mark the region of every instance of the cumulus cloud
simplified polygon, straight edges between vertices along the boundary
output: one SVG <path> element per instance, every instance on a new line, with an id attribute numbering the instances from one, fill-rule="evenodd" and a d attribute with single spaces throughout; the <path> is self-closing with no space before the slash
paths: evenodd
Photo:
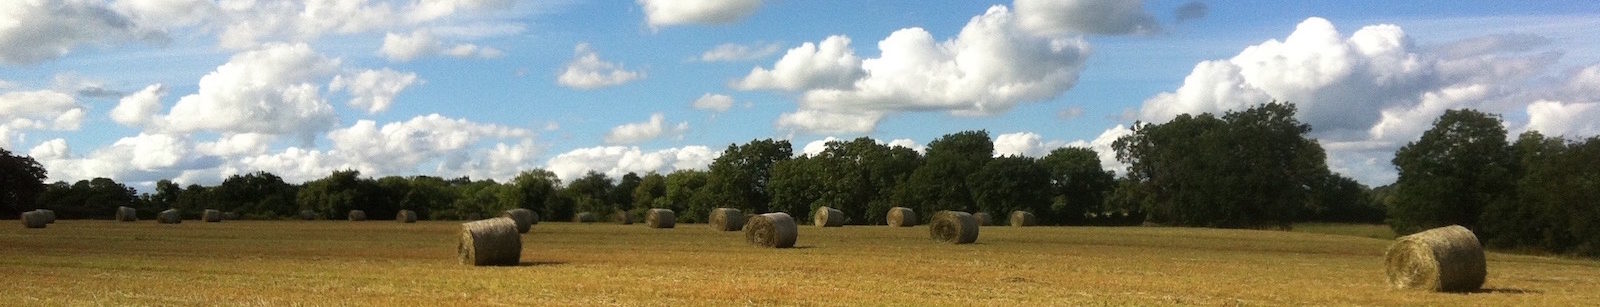
<path id="1" fill-rule="evenodd" d="M 30 152 L 42 153 L 38 161 L 50 171 L 51 180 L 73 181 L 99 177 L 106 177 L 128 182 L 145 182 L 174 177 L 186 170 L 211 168 L 221 163 L 219 159 L 194 153 L 191 142 L 181 135 L 140 133 L 136 136 L 121 138 L 111 145 L 96 150 L 82 157 L 74 156 L 63 140 L 55 139 L 37 145 Z"/>
<path id="2" fill-rule="evenodd" d="M 682 122 L 668 127 L 663 114 L 659 113 L 651 114 L 650 118 L 647 122 L 630 123 L 615 127 L 604 137 L 607 144 L 631 144 L 638 143 L 666 136 L 680 136 L 687 131 L 689 127 L 687 122 Z"/>
<path id="3" fill-rule="evenodd" d="M 706 93 L 692 103 L 692 107 L 696 109 L 717 112 L 725 112 L 731 108 L 735 101 L 730 97 L 725 95 Z"/>
<path id="4" fill-rule="evenodd" d="M 1191 1 L 1182 5 L 1175 10 L 1173 15 L 1177 22 L 1181 23 L 1205 18 L 1208 14 L 1209 8 L 1205 3 L 1198 1 Z"/>
<path id="5" fill-rule="evenodd" d="M 1017 133 L 1002 134 L 995 137 L 994 144 L 994 156 L 998 157 L 1003 156 L 1013 156 L 1042 157 L 1046 155 L 1051 151 L 1068 145 L 1066 141 L 1055 140 L 1045 141 L 1041 135 L 1031 132 L 1015 132 Z"/>
<path id="6" fill-rule="evenodd" d="M 601 60 L 598 54 L 586 43 L 580 43 L 574 47 L 575 58 L 567 64 L 564 71 L 558 78 L 558 84 L 571 88 L 589 90 L 624 84 L 645 77 L 644 73 L 636 71 L 629 71 L 621 64 Z"/>
<path id="7" fill-rule="evenodd" d="M 424 162 L 439 159 L 438 169 L 460 169 L 462 163 L 471 157 L 466 149 L 484 139 L 517 139 L 531 136 L 531 132 L 524 129 L 506 127 L 497 125 L 476 123 L 461 119 L 453 119 L 434 114 L 412 118 L 408 121 L 384 124 L 380 128 L 375 121 L 362 120 L 349 127 L 330 131 L 327 136 L 333 143 L 333 151 L 338 153 L 357 169 L 366 172 L 382 174 L 406 173 Z"/>
<path id="8" fill-rule="evenodd" d="M 837 35 L 831 36 L 816 44 L 808 42 L 789 50 L 770 70 L 759 67 L 753 68 L 747 76 L 735 83 L 734 87 L 745 90 L 769 89 L 794 91 L 818 88 L 848 88 L 865 73 L 861 67 L 861 61 L 850 47 L 850 40 L 847 36 Z"/>
<path id="9" fill-rule="evenodd" d="M 169 128 L 177 132 L 209 131 L 231 133 L 296 134 L 306 138 L 330 128 L 338 121 L 331 106 L 321 97 L 317 80 L 333 74 L 339 65 L 339 60 L 322 57 L 305 44 L 275 44 L 262 49 L 244 52 L 234 56 L 225 64 L 200 79 L 197 92 L 180 98 L 165 118 Z"/>
<path id="10" fill-rule="evenodd" d="M 125 15 L 135 24 L 156 28 L 170 28 L 197 25 L 213 19 L 222 13 L 222 8 L 217 6 L 216 2 L 207 0 L 118 0 L 111 4 L 112 9 Z"/>
<path id="11" fill-rule="evenodd" d="M 1031 31 L 1048 34 L 1098 34 L 1109 35 L 1132 34 L 1145 34 L 1159 32 L 1160 28 L 1154 17 L 1144 10 L 1142 0 L 1015 0 L 1014 6 L 1022 27 Z"/>
<path id="12" fill-rule="evenodd" d="M 408 35 L 404 34 L 387 33 L 378 53 L 393 61 L 406 62 L 425 56 L 437 54 L 458 58 L 497 58 L 504 55 L 503 51 L 489 47 L 483 47 L 473 44 L 458 44 L 451 46 L 435 37 L 431 31 L 423 31 L 419 30 Z"/>
<path id="13" fill-rule="evenodd" d="M 638 4 L 644 9 L 648 24 L 653 28 L 690 24 L 730 24 L 741 20 L 755 12 L 762 4 L 762 0 L 638 0 Z"/>
<path id="14" fill-rule="evenodd" d="M 689 146 L 678 148 L 671 148 L 647 152 L 637 147 L 606 146 L 577 149 L 560 154 L 550 159 L 544 168 L 554 173 L 564 181 L 569 182 L 582 176 L 589 171 L 593 171 L 605 174 L 611 178 L 619 178 L 629 172 L 640 173 L 652 172 L 667 173 L 677 170 L 706 170 L 713 160 L 720 156 L 721 152 L 704 146 Z"/>
<path id="15" fill-rule="evenodd" d="M 139 91 L 121 98 L 118 104 L 110 113 L 110 117 L 117 123 L 131 127 L 141 127 L 156 119 L 156 115 L 162 108 L 161 100 L 167 92 L 166 88 L 160 84 L 153 84 Z"/>
<path id="16" fill-rule="evenodd" d="M 703 52 L 698 59 L 703 62 L 727 62 L 755 60 L 765 58 L 779 51 L 781 47 L 780 44 L 774 43 L 759 45 L 747 45 L 729 43 L 716 46 L 713 49 Z"/>
<path id="17" fill-rule="evenodd" d="M 1535 130 L 1547 136 L 1582 137 L 1600 135 L 1600 103 L 1591 102 L 1585 103 L 1566 103 L 1555 101 L 1541 100 L 1528 105 L 1526 111 L 1529 115 L 1527 130 Z"/>
<path id="18" fill-rule="evenodd" d="M 0 146 L 11 147 L 14 140 L 20 141 L 26 130 L 75 130 L 79 129 L 86 111 L 71 94 L 47 90 L 39 91 L 19 91 L 0 94 Z"/>
<path id="19" fill-rule="evenodd" d="M 414 22 L 424 22 L 438 19 L 455 14 L 460 11 L 486 11 L 503 9 L 511 7 L 516 2 L 512 0 L 422 0 L 416 2 L 409 10 L 408 17 Z"/>
<path id="20" fill-rule="evenodd" d="M 0 1 L 0 64 L 34 64 L 60 57 L 79 47 L 109 44 L 147 38 L 161 39 L 162 33 L 140 30 L 124 15 L 112 10 L 101 1 Z"/>
<path id="21" fill-rule="evenodd" d="M 363 109 L 370 114 L 375 114 L 387 110 L 395 98 L 400 92 L 413 85 L 422 83 L 415 73 L 407 72 L 400 72 L 386 68 L 379 70 L 366 70 L 347 76 L 343 75 L 334 77 L 329 86 L 331 91 L 345 90 L 352 97 L 348 104 L 359 109 Z"/>

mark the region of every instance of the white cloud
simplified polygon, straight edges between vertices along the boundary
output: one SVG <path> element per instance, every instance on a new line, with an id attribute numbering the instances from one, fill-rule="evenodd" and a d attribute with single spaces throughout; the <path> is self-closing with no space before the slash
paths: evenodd
<path id="1" fill-rule="evenodd" d="M 131 127 L 140 127 L 156 119 L 155 115 L 162 109 L 161 100 L 166 95 L 166 88 L 160 84 L 153 84 L 139 91 L 121 98 L 118 104 L 110 113 L 110 117 L 117 123 Z"/>
<path id="2" fill-rule="evenodd" d="M 226 157 L 236 157 L 263 154 L 267 152 L 269 147 L 277 138 L 271 135 L 255 133 L 243 133 L 239 134 L 224 135 L 215 141 L 198 143 L 195 147 L 197 152 L 206 155 Z"/>
<path id="3" fill-rule="evenodd" d="M 1145 34 L 1159 32 L 1160 28 L 1153 16 L 1143 10 L 1143 1 L 1139 0 L 1016 0 L 1014 5 L 1022 27 L 1038 33 L 1051 34 L 1103 34 L 1107 35 L 1128 34 Z"/>
<path id="4" fill-rule="evenodd" d="M 309 42 L 330 33 L 353 34 L 401 25 L 401 19 L 396 17 L 397 11 L 387 2 L 371 3 L 365 0 L 331 0 L 327 1 L 265 1 L 261 2 L 247 1 L 232 1 L 218 3 L 224 12 L 223 24 L 217 25 L 223 29 L 218 35 L 219 44 L 224 48 L 237 49 L 255 49 L 269 42 Z"/>
<path id="5" fill-rule="evenodd" d="M 802 147 L 801 154 L 816 156 L 826 150 L 828 142 L 840 141 L 835 137 L 830 136 L 823 139 L 816 140 L 808 143 Z"/>
<path id="6" fill-rule="evenodd" d="M 588 90 L 624 84 L 644 77 L 644 73 L 635 71 L 629 71 L 621 64 L 601 60 L 598 54 L 586 43 L 580 43 L 574 47 L 575 58 L 567 64 L 563 72 L 558 78 L 558 84 L 571 88 Z"/>
<path id="7" fill-rule="evenodd" d="M 54 59 L 65 55 L 75 49 L 86 46 L 103 45 L 145 38 L 161 38 L 161 33 L 140 31 L 126 17 L 108 8 L 100 1 L 68 1 L 0 1 L 0 64 L 32 64 Z"/>
<path id="8" fill-rule="evenodd" d="M 181 97 L 165 118 L 169 128 L 177 132 L 210 131 L 229 133 L 297 134 L 306 138 L 332 127 L 337 119 L 332 107 L 321 97 L 317 80 L 332 74 L 340 64 L 338 60 L 323 57 L 304 44 L 270 45 L 263 49 L 244 52 L 233 56 L 230 61 L 200 79 L 198 93 Z"/>
<path id="9" fill-rule="evenodd" d="M 808 42 L 790 50 L 769 70 L 761 67 L 753 68 L 746 77 L 734 84 L 734 87 L 745 90 L 770 89 L 796 91 L 817 88 L 847 88 L 864 74 L 861 68 L 861 61 L 850 47 L 850 40 L 847 36 L 837 35 L 831 36 L 816 44 Z"/>
<path id="10" fill-rule="evenodd" d="M 703 62 L 727 62 L 755 60 L 765 58 L 779 51 L 781 47 L 780 44 L 774 43 L 762 45 L 746 45 L 729 43 L 716 46 L 712 49 L 701 54 L 699 60 Z"/>
<path id="11" fill-rule="evenodd" d="M 660 113 L 656 113 L 651 115 L 650 119 L 646 122 L 630 123 L 615 127 L 604 137 L 607 144 L 634 144 L 666 136 L 680 136 L 688 130 L 688 122 L 682 122 L 668 127 L 665 121 L 664 115 Z"/>
<path id="12" fill-rule="evenodd" d="M 486 11 L 503 9 L 511 7 L 517 1 L 509 0 L 419 0 L 411 7 L 407 16 L 414 22 L 422 22 L 435 20 L 455 14 L 459 11 Z"/>
<path id="13" fill-rule="evenodd" d="M 1537 131 L 1547 136 L 1561 136 L 1581 138 L 1589 136 L 1600 135 L 1600 103 L 1565 103 L 1556 101 L 1540 100 L 1527 106 L 1527 111 L 1529 118 L 1527 129 Z"/>
<path id="14" fill-rule="evenodd" d="M 428 161 L 439 160 L 438 168 L 447 170 L 460 169 L 460 165 L 470 158 L 470 147 L 485 139 L 517 139 L 530 137 L 532 133 L 523 129 L 476 123 L 460 119 L 451 119 L 435 114 L 419 116 L 405 122 L 388 123 L 380 127 L 374 121 L 362 120 L 349 127 L 330 131 L 327 136 L 333 143 L 332 151 L 337 153 L 351 165 L 365 173 L 384 174 L 403 174 Z"/>
<path id="15" fill-rule="evenodd" d="M 112 178 L 124 182 L 142 182 L 170 178 L 186 170 L 212 168 L 220 163 L 219 159 L 194 153 L 192 145 L 186 137 L 177 135 L 140 133 L 136 136 L 122 138 L 108 146 L 94 151 L 83 157 L 74 157 L 62 139 L 56 139 L 42 143 L 31 150 L 42 154 L 38 161 L 51 171 L 49 175 L 52 180 L 72 181 L 100 177 Z"/>
<path id="16" fill-rule="evenodd" d="M 85 114 L 85 108 L 77 103 L 76 99 L 69 94 L 47 90 L 29 91 L 9 92 L 0 94 L 0 146 L 11 147 L 13 140 L 21 140 L 24 130 L 78 130 Z"/>
<path id="17" fill-rule="evenodd" d="M 196 25 L 212 19 L 222 13 L 221 9 L 215 2 L 206 0 L 117 0 L 110 5 L 113 9 L 126 15 L 134 24 L 163 29 Z"/>
<path id="18" fill-rule="evenodd" d="M 653 29 L 668 26 L 690 24 L 727 24 L 739 21 L 750 15 L 761 6 L 762 0 L 638 0 L 638 4 L 643 8 L 646 14 L 647 22 Z"/>
<path id="19" fill-rule="evenodd" d="M 919 153 L 924 153 L 926 148 L 924 145 L 919 144 L 913 140 L 909 139 L 896 139 L 888 142 L 887 145 L 893 147 L 897 146 L 906 148 L 911 149 Z"/>
<path id="20" fill-rule="evenodd" d="M 392 33 L 387 33 L 378 53 L 393 61 L 400 62 L 407 62 L 425 56 L 437 54 L 458 58 L 497 58 L 504 55 L 503 51 L 489 47 L 483 47 L 473 44 L 458 44 L 446 48 L 446 43 L 436 38 L 431 31 L 419 30 L 408 35 Z"/>
<path id="21" fill-rule="evenodd" d="M 415 73 L 408 72 L 404 73 L 385 68 L 381 70 L 365 70 L 349 76 L 336 76 L 329 85 L 330 91 L 346 90 L 352 97 L 348 104 L 353 107 L 363 110 L 370 114 L 375 114 L 387 110 L 397 95 L 410 86 L 422 83 Z"/>
<path id="22" fill-rule="evenodd" d="M 490 47 L 484 47 L 473 44 L 467 44 L 457 44 L 452 47 L 443 49 L 439 51 L 440 54 L 456 58 L 485 58 L 483 59 L 499 58 L 504 56 L 504 52 L 498 49 Z"/>
<path id="23" fill-rule="evenodd" d="M 695 109 L 718 112 L 725 112 L 731 108 L 735 101 L 731 97 L 724 95 L 707 93 L 694 101 L 692 105 Z"/>
<path id="24" fill-rule="evenodd" d="M 859 134 L 870 133 L 875 129 L 876 125 L 884 116 L 883 112 L 837 112 L 817 110 L 800 110 L 795 112 L 781 114 L 775 124 L 782 129 L 790 131 L 802 131 L 817 134 Z"/>
<path id="25" fill-rule="evenodd" d="M 714 159 L 722 153 L 703 146 L 690 146 L 646 152 L 637 147 L 608 146 L 576 149 L 553 157 L 546 164 L 545 169 L 554 173 L 564 181 L 568 182 L 582 176 L 590 170 L 605 174 L 611 178 L 619 178 L 629 172 L 642 173 L 650 172 L 667 173 L 677 170 L 705 170 Z"/>
<path id="26" fill-rule="evenodd" d="M 1051 151 L 1068 145 L 1068 143 L 1063 141 L 1057 140 L 1045 141 L 1041 135 L 1031 132 L 1017 132 L 1015 133 L 1003 134 L 996 136 L 993 144 L 995 157 L 1013 155 L 1017 155 L 1037 158 L 1045 156 Z"/>

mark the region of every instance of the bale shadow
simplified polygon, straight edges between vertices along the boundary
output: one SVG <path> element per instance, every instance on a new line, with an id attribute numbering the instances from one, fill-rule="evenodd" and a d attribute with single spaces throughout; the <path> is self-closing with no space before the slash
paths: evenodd
<path id="1" fill-rule="evenodd" d="M 567 262 L 561 261 L 522 261 L 515 266 L 522 267 L 545 266 L 554 266 L 567 264 Z"/>
<path id="2" fill-rule="evenodd" d="M 1475 294 L 1541 294 L 1541 291 L 1525 289 L 1507 288 L 1483 288 L 1478 290 L 1469 292 Z"/>
<path id="3" fill-rule="evenodd" d="M 804 245 L 798 245 L 794 246 L 787 249 L 810 249 L 815 247 L 816 246 Z"/>

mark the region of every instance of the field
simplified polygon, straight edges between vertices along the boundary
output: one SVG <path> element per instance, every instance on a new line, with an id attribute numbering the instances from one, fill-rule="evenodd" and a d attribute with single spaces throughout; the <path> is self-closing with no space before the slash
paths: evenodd
<path id="1" fill-rule="evenodd" d="M 766 249 L 745 245 L 741 232 L 715 232 L 703 224 L 680 224 L 678 229 L 650 229 L 639 225 L 540 223 L 524 238 L 523 264 L 515 267 L 469 267 L 455 263 L 457 222 L 236 221 L 163 225 L 147 220 L 133 223 L 63 220 L 44 229 L 0 226 L 0 275 L 10 282 L 0 289 L 1 305 L 583 305 L 995 305 L 999 306 L 1092 305 L 1585 305 L 1600 301 L 1600 264 L 1595 261 L 1490 253 L 1487 289 L 1479 293 L 1451 294 L 1390 290 L 1383 281 L 1382 253 L 1390 240 L 1320 233 L 1173 228 L 1032 227 L 984 227 L 977 245 L 944 245 L 929 241 L 926 227 L 863 226 L 825 229 L 801 225 L 798 249 Z"/>

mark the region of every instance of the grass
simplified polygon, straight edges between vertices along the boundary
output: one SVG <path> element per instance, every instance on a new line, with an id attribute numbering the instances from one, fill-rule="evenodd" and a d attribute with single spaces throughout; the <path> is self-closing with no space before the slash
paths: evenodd
<path id="1" fill-rule="evenodd" d="M 1382 252 L 1391 241 L 1366 237 L 1294 232 L 1179 228 L 1035 227 L 983 227 L 977 244 L 955 245 L 932 243 L 925 227 L 891 228 L 884 226 L 800 227 L 798 249 L 767 249 L 745 245 L 741 232 L 715 232 L 703 224 L 684 224 L 674 229 L 651 229 L 641 225 L 540 223 L 524 238 L 523 264 L 515 267 L 472 267 L 455 264 L 456 222 L 238 221 L 160 225 L 150 220 L 133 223 L 63 220 L 44 229 L 0 228 L 0 274 L 10 283 L 0 291 L 10 305 L 417 305 L 711 305 L 1236 305 L 1585 305 L 1600 300 L 1600 262 L 1490 253 L 1487 291 L 1467 295 L 1390 290 L 1384 282 Z"/>
<path id="2" fill-rule="evenodd" d="M 1388 225 L 1378 224 L 1353 224 L 1331 223 L 1299 223 L 1293 225 L 1292 230 L 1298 232 L 1329 234 L 1372 238 L 1389 240 L 1397 237 L 1396 233 Z"/>

